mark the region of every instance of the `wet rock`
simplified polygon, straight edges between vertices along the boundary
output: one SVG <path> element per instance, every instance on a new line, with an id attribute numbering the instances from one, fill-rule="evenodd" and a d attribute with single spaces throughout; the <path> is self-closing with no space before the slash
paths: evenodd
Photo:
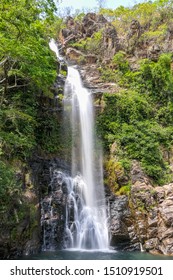
<path id="1" fill-rule="evenodd" d="M 119 197 L 115 197 L 113 198 L 114 200 L 110 202 L 110 220 L 109 229 L 111 236 L 111 245 L 121 249 L 126 248 L 127 251 L 129 247 L 131 251 L 134 243 L 135 245 L 138 241 L 138 239 L 134 232 L 134 229 L 132 225 L 131 215 L 130 210 L 128 207 L 128 198 L 125 196 L 121 196 Z M 130 241 L 133 240 L 132 242 Z"/>

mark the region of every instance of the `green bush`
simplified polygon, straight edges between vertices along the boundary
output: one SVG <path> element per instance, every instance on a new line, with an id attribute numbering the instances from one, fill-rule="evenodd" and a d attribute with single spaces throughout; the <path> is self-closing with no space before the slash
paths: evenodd
<path id="1" fill-rule="evenodd" d="M 130 70 L 129 62 L 126 59 L 126 54 L 124 52 L 120 51 L 114 55 L 112 59 L 112 64 L 120 71 L 124 74 L 128 71 Z"/>
<path id="2" fill-rule="evenodd" d="M 122 186 L 116 193 L 116 195 L 129 195 L 131 187 L 130 184 L 128 185 Z"/>
<path id="3" fill-rule="evenodd" d="M 152 106 L 154 104 L 149 104 L 146 96 L 133 91 L 124 91 L 119 94 L 105 94 L 104 98 L 106 106 L 103 112 L 98 116 L 97 127 L 99 132 L 102 136 L 105 149 L 108 151 L 112 143 L 116 142 L 118 146 L 116 153 L 120 160 L 126 159 L 126 160 L 130 161 L 135 159 L 140 161 L 145 172 L 156 182 L 161 184 L 167 181 L 169 172 L 168 163 L 164 156 L 164 151 L 170 152 L 173 142 L 173 128 L 170 126 L 165 127 L 160 123 L 158 121 L 158 116 L 156 117 L 156 108 Z M 128 164 L 127 168 L 129 168 Z"/>

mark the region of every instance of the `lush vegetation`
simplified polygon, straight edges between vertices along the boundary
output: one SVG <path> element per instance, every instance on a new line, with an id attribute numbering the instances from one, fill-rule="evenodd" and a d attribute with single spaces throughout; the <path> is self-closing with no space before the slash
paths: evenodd
<path id="1" fill-rule="evenodd" d="M 133 19 L 139 20 L 142 27 L 146 30 L 151 33 L 145 33 L 146 37 L 151 38 L 152 32 L 158 33 L 159 36 L 164 35 L 166 31 L 169 27 L 167 24 L 172 24 L 173 4 L 172 0 L 157 0 L 153 1 L 144 1 L 131 7 L 125 7 L 122 5 L 114 10 L 101 8 L 100 13 L 102 14 L 110 20 L 114 25 L 119 33 L 122 35 L 127 33 L 127 28 L 130 24 Z M 157 34 L 153 33 L 153 35 Z"/>
<path id="2" fill-rule="evenodd" d="M 117 156 L 121 159 L 126 158 L 131 159 L 136 159 L 140 161 L 146 173 L 154 179 L 157 183 L 161 184 L 170 180 L 169 166 L 173 141 L 173 124 L 172 120 L 173 100 L 173 77 L 171 69 L 171 54 L 162 54 L 157 62 L 146 59 L 141 61 L 141 65 L 138 71 L 130 71 L 129 65 L 121 53 L 114 56 L 113 63 L 118 59 L 116 65 L 116 69 L 113 76 L 120 85 L 125 88 L 118 93 L 114 94 L 104 94 L 105 109 L 98 119 L 99 130 L 103 136 L 105 148 L 109 149 L 115 141 L 117 144 Z"/>
<path id="3" fill-rule="evenodd" d="M 129 165 L 132 160 L 138 160 L 146 174 L 157 184 L 161 184 L 172 181 L 172 174 L 170 167 L 172 163 L 173 129 L 172 115 L 173 111 L 173 83 L 172 60 L 172 53 L 166 48 L 170 49 L 165 44 L 165 40 L 169 41 L 172 33 L 172 27 L 173 1 L 165 0 L 157 0 L 137 4 L 132 7 L 127 8 L 120 6 L 116 10 L 102 9 L 100 11 L 104 16 L 110 20 L 115 27 L 122 41 L 122 49 L 113 56 L 107 64 L 103 64 L 99 69 L 102 81 L 107 82 L 115 82 L 118 86 L 118 90 L 113 94 L 109 94 L 105 93 L 102 99 L 103 109 L 98 118 L 98 130 L 101 135 L 107 155 L 111 154 L 105 166 L 107 173 L 106 183 L 116 191 L 122 184 L 118 184 L 117 172 L 125 172 L 129 170 Z M 156 57 L 146 58 L 137 58 L 139 52 L 140 57 L 140 50 L 144 50 L 150 47 L 159 45 L 161 52 Z M 131 33 L 129 28 L 133 20 L 137 20 L 139 24 L 138 32 Z M 116 145 L 116 151 L 112 154 L 112 147 Z M 144 51 L 144 56 L 148 55 Z M 133 62 L 135 58 L 135 68 Z M 122 162 L 129 163 L 124 165 Z"/>
<path id="4" fill-rule="evenodd" d="M 40 137 L 40 130 L 43 125 L 43 119 L 45 119 L 46 104 L 49 104 L 53 98 L 53 94 L 51 88 L 55 80 L 57 73 L 57 64 L 55 56 L 49 48 L 48 44 L 51 37 L 56 35 L 60 29 L 62 20 L 57 18 L 54 14 L 56 10 L 55 3 L 51 0 L 30 0 L 2 0 L 0 3 L 0 158 L 0 195 L 1 207 L 0 205 L 1 222 L 9 216 L 9 221 L 14 220 L 14 222 L 21 219 L 28 208 L 21 197 L 22 189 L 22 177 L 15 174 L 22 174 L 24 166 L 35 150 L 43 150 L 44 148 L 42 136 L 45 140 L 50 137 L 51 131 L 51 125 L 49 129 L 49 134 L 45 137 L 44 133 Z M 55 117 L 53 115 L 47 119 L 47 126 L 49 126 L 48 122 L 52 122 Z M 50 153 L 50 147 L 45 151 Z M 56 130 L 56 124 L 54 129 Z"/>

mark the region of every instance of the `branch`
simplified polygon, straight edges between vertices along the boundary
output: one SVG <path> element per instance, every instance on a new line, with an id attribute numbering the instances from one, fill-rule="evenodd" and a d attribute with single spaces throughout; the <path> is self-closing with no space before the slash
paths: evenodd
<path id="1" fill-rule="evenodd" d="M 16 87 L 18 88 L 19 87 L 24 87 L 29 85 L 29 83 L 27 84 L 19 85 L 15 84 L 11 86 L 7 86 L 7 89 L 17 88 Z"/>
<path id="2" fill-rule="evenodd" d="M 6 78 L 5 78 L 1 80 L 0 83 L 1 85 L 5 80 L 6 82 Z"/>
<path id="3" fill-rule="evenodd" d="M 8 59 L 8 57 L 6 58 L 2 61 L 0 62 L 0 66 L 4 64 Z"/>

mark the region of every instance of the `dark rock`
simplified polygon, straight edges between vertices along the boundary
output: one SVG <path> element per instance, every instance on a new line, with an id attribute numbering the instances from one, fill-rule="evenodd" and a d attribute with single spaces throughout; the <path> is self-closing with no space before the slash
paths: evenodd
<path id="1" fill-rule="evenodd" d="M 111 244 L 116 247 L 118 242 L 124 250 L 135 250 L 135 248 L 143 248 L 141 249 L 156 254 L 173 255 L 173 184 L 166 185 L 161 187 L 153 187 L 148 177 L 143 172 L 138 162 L 134 161 L 132 165 L 131 173 L 132 185 L 130 193 L 130 197 L 122 196 L 117 197 L 115 196 L 109 196 L 110 204 L 110 222 Z"/>
<path id="2" fill-rule="evenodd" d="M 159 45 L 155 44 L 149 48 L 148 51 L 148 58 L 149 58 L 153 61 L 157 61 L 161 53 L 161 47 Z"/>
<path id="3" fill-rule="evenodd" d="M 111 198 L 114 200 L 110 202 L 110 220 L 109 229 L 111 237 L 111 245 L 117 247 L 115 248 L 121 247 L 121 249 L 130 247 L 132 251 L 132 245 L 138 241 L 137 237 L 134 232 L 132 226 L 132 217 L 130 211 L 128 207 L 128 198 L 125 196 L 119 196 L 121 197 L 117 197 Z M 130 241 L 133 240 L 133 242 Z"/>
<path id="4" fill-rule="evenodd" d="M 132 36 L 137 35 L 138 39 L 140 37 L 141 33 L 141 26 L 138 20 L 132 20 L 131 24 L 130 25 L 129 31 L 127 37 L 129 40 Z"/>
<path id="5" fill-rule="evenodd" d="M 163 187 L 157 187 L 154 189 L 156 193 L 156 198 L 158 203 L 162 203 L 164 201 L 165 197 L 165 191 Z"/>

